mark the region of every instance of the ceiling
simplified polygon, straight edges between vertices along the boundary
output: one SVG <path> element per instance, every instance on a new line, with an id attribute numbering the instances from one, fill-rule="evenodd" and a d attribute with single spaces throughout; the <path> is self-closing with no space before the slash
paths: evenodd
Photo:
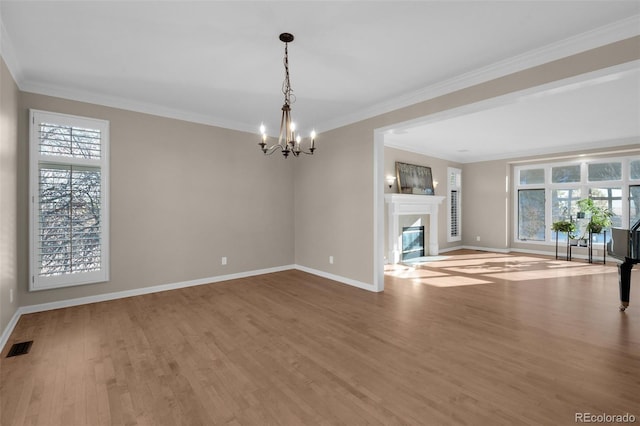
<path id="1" fill-rule="evenodd" d="M 562 81 L 551 88 L 539 88 L 523 93 L 512 94 L 506 97 L 424 118 L 407 126 L 396 126 L 386 133 L 385 143 L 391 146 L 464 163 L 488 160 L 513 158 L 579 150 L 598 149 L 628 145 L 640 146 L 640 69 L 634 64 L 607 70 L 607 74 L 595 76 L 580 76 L 577 82 Z"/>
<path id="2" fill-rule="evenodd" d="M 305 1 L 287 2 L 259 1 L 22 1 L 0 0 L 1 45 L 3 56 L 21 90 L 62 97 L 253 132 L 264 122 L 270 134 L 277 134 L 283 97 L 282 92 L 284 45 L 278 39 L 279 32 L 292 32 L 296 38 L 289 46 L 291 82 L 296 98 L 292 114 L 301 131 L 310 131 L 312 126 L 321 132 L 420 101 L 453 88 L 491 78 L 583 50 L 640 34 L 640 0 L 504 1 Z M 635 63 L 606 75 L 587 76 L 582 80 L 563 83 L 488 104 L 398 125 L 384 136 L 387 144 L 461 162 L 553 152 L 566 148 L 606 143 L 637 144 L 640 137 L 640 65 Z"/>

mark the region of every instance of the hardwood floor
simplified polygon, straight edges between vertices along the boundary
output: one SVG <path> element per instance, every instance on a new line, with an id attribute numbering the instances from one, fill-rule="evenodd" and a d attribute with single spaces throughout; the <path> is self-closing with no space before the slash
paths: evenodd
<path id="1" fill-rule="evenodd" d="M 629 413 L 640 423 L 640 271 L 632 274 L 631 307 L 625 312 L 619 312 L 616 265 L 591 265 L 579 260 L 568 262 L 527 255 L 460 251 L 441 261 L 412 268 L 398 267 L 386 271 L 385 293 L 371 293 L 298 271 L 290 271 L 22 316 L 3 352 L 0 362 L 1 425 L 327 425 L 331 424 L 440 425 L 544 425 L 575 424 L 575 413 L 621 415 Z M 29 355 L 4 358 L 13 342 L 35 340 Z"/>

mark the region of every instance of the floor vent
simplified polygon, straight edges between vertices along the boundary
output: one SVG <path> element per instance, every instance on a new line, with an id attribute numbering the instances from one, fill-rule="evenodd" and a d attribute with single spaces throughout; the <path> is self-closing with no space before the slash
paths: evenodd
<path id="1" fill-rule="evenodd" d="M 11 348 L 6 358 L 10 357 L 27 354 L 29 351 L 32 345 L 33 341 L 25 341 L 27 342 L 22 342 L 14 344 Z"/>

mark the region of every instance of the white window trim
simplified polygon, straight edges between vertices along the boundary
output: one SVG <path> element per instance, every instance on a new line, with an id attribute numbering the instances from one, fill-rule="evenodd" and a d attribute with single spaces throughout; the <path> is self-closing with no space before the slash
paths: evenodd
<path id="1" fill-rule="evenodd" d="M 550 163 L 530 164 L 514 166 L 513 204 L 513 229 L 512 242 L 521 244 L 555 245 L 551 229 L 552 206 L 550 202 L 545 202 L 545 218 L 547 222 L 545 233 L 545 241 L 522 240 L 518 239 L 518 189 L 545 189 L 545 200 L 551 200 L 553 189 L 581 189 L 582 198 L 588 197 L 589 188 L 613 186 L 622 187 L 622 224 L 628 223 L 629 185 L 640 185 L 640 179 L 630 179 L 630 165 L 632 161 L 640 160 L 640 156 L 630 156 L 628 157 L 608 157 L 584 159 L 579 159 L 571 161 L 561 161 Z M 610 162 L 622 162 L 622 179 L 610 181 L 588 181 L 588 164 L 609 163 Z M 566 183 L 551 183 L 551 169 L 556 166 L 581 165 L 581 177 L 580 182 Z M 541 169 L 545 169 L 545 180 L 543 184 L 520 184 L 519 171 L 530 169 Z"/>
<path id="2" fill-rule="evenodd" d="M 30 237 L 29 258 L 30 277 L 29 284 L 29 291 L 35 291 L 109 281 L 109 209 L 109 121 L 31 109 L 29 123 L 30 128 L 29 137 L 29 195 L 30 199 L 29 218 L 29 233 Z M 56 276 L 40 277 L 38 273 L 38 230 L 39 206 L 37 200 L 39 196 L 39 162 L 69 165 L 86 165 L 100 168 L 101 178 L 101 270 L 83 273 L 67 274 Z M 42 118 L 56 124 L 101 130 L 101 160 L 94 160 L 42 155 L 39 151 L 39 129 L 36 123 L 43 122 Z"/>

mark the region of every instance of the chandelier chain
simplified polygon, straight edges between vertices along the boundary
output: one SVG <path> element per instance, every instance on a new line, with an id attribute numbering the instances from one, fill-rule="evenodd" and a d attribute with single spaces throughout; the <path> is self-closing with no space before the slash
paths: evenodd
<path id="1" fill-rule="evenodd" d="M 295 103 L 295 95 L 293 94 L 293 90 L 291 86 L 290 79 L 288 59 L 288 43 L 285 43 L 285 55 L 283 61 L 285 69 L 285 78 L 283 82 L 282 92 L 285 96 L 285 105 L 289 106 L 293 103 Z"/>

